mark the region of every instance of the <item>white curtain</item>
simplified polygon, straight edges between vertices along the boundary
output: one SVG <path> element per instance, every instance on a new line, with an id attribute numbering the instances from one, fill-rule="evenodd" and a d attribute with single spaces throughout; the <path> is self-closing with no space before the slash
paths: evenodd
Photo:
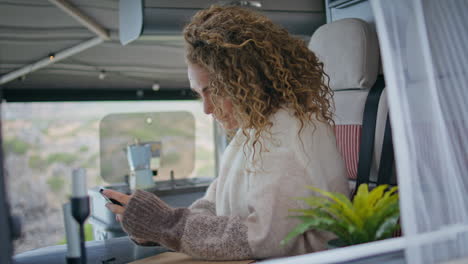
<path id="1" fill-rule="evenodd" d="M 379 37 L 389 102 L 400 191 L 402 226 L 405 235 L 407 263 L 441 263 L 451 260 L 466 258 L 468 254 L 468 66 L 468 0 L 371 0 Z"/>

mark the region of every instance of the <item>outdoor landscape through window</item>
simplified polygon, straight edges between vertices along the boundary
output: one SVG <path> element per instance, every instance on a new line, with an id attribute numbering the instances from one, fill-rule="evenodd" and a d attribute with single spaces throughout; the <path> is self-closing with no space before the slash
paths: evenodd
<path id="1" fill-rule="evenodd" d="M 109 114 L 122 113 L 139 113 L 187 111 L 192 114 L 195 121 L 195 154 L 194 169 L 187 175 L 176 175 L 189 178 L 200 177 L 207 178 L 215 176 L 213 129 L 213 119 L 203 113 L 201 103 L 197 101 L 140 101 L 136 102 L 71 102 L 37 103 L 6 103 L 2 105 L 5 165 L 8 193 L 13 214 L 21 216 L 23 237 L 15 242 L 15 254 L 37 248 L 64 243 L 64 234 L 61 207 L 67 200 L 71 192 L 70 182 L 72 169 L 79 167 L 85 168 L 88 176 L 88 187 L 107 184 L 101 177 L 99 141 L 99 128 L 101 119 Z M 181 149 L 169 149 L 170 155 L 165 157 L 168 163 L 187 157 Z M 156 179 L 164 180 L 170 178 L 164 170 Z M 87 225 L 88 237 L 92 236 L 91 225 Z"/>

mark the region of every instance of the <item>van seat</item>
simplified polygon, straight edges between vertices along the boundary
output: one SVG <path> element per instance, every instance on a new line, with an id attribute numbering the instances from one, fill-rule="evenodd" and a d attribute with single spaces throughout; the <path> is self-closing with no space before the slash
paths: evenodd
<path id="1" fill-rule="evenodd" d="M 376 83 L 377 78 L 384 78 L 379 73 L 379 49 L 377 35 L 371 25 L 361 19 L 353 18 L 347 18 L 324 25 L 317 29 L 310 40 L 309 47 L 324 65 L 324 71 L 330 77 L 329 85 L 334 91 L 335 113 L 335 129 L 337 144 L 345 162 L 348 177 L 353 188 L 357 175 L 362 126 L 365 103 L 370 90 Z M 375 181 L 377 177 L 378 167 L 380 160 L 382 144 L 388 108 L 384 89 L 378 107 L 375 139 L 370 176 L 371 181 Z"/>

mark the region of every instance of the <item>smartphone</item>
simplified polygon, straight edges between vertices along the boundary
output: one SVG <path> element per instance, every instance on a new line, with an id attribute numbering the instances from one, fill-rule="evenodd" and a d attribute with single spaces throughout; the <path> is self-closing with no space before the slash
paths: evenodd
<path id="1" fill-rule="evenodd" d="M 116 200 L 111 198 L 109 198 L 104 195 L 103 194 L 104 189 L 102 188 L 101 187 L 99 191 L 102 196 L 103 197 L 105 198 L 107 202 L 115 204 L 121 206 L 123 206 L 123 204 L 122 204 Z"/>

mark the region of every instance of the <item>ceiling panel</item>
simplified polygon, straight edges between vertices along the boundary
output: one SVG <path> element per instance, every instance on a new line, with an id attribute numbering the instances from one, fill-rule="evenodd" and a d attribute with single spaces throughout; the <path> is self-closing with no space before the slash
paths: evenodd
<path id="1" fill-rule="evenodd" d="M 13 1 L 0 1 L 0 25 L 3 27 L 32 28 L 81 28 L 81 25 L 68 15 L 47 1 L 38 0 L 39 4 L 30 4 Z"/>
<path id="2" fill-rule="evenodd" d="M 159 82 L 162 89 L 189 89 L 184 58 L 184 43 L 181 35 L 161 35 L 137 40 L 126 46 L 122 46 L 118 41 L 118 0 L 67 0 L 72 4 L 105 28 L 110 30 L 112 40 L 89 49 L 32 73 L 0 86 L 2 88 L 16 89 L 29 88 L 43 89 L 47 88 L 70 89 L 90 88 L 101 89 L 151 89 L 153 82 Z M 94 37 L 93 33 L 59 8 L 45 0 L 0 0 L 0 76 L 46 57 L 50 53 L 56 53 Z M 265 9 L 282 11 L 299 11 L 324 13 L 323 0 L 290 0 L 286 6 L 283 1 L 270 0 L 272 1 L 260 1 Z M 180 9 L 202 9 L 218 2 L 217 1 L 205 0 L 182 1 L 178 0 L 145 0 L 146 6 Z M 107 76 L 101 80 L 98 75 L 103 69 Z"/>
<path id="3" fill-rule="evenodd" d="M 184 88 L 188 87 L 188 83 L 186 74 L 177 76 L 165 74 L 156 74 L 145 76 L 134 76 L 130 73 L 120 73 L 108 72 L 104 80 L 99 80 L 99 72 L 88 72 L 70 71 L 56 72 L 52 69 L 44 69 L 27 75 L 25 79 L 12 81 L 4 85 L 4 88 L 27 89 L 86 89 L 90 88 L 95 89 L 136 89 L 151 90 L 154 83 L 157 82 L 163 90 Z M 177 77 L 176 81 L 172 80 Z"/>

